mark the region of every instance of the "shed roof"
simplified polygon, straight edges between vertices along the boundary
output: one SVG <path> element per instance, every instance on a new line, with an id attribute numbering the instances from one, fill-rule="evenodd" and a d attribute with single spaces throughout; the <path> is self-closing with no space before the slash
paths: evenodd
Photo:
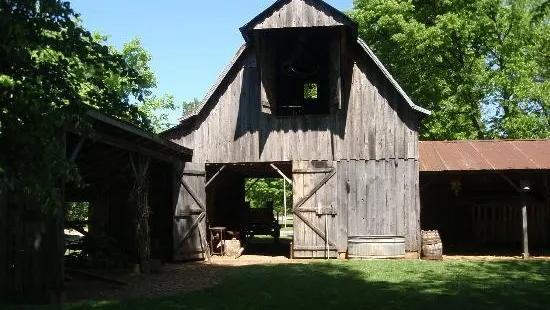
<path id="1" fill-rule="evenodd" d="M 545 140 L 471 140 L 449 141 L 419 141 L 420 163 L 420 172 L 453 171 L 530 170 L 537 170 L 550 169 L 550 139 Z"/>
<path id="2" fill-rule="evenodd" d="M 170 162 L 188 160 L 191 158 L 193 151 L 190 149 L 140 129 L 133 125 L 106 115 L 91 109 L 87 111 L 87 115 L 93 120 L 94 138 L 101 142 L 112 145 L 116 147 L 129 150 L 156 158 L 162 160 Z"/>

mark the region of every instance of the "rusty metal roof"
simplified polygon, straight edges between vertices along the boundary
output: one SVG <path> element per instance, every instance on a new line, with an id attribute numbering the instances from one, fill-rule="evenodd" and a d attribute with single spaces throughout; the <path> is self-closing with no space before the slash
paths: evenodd
<path id="1" fill-rule="evenodd" d="M 426 172 L 443 171 L 468 171 L 491 170 L 535 170 L 550 169 L 550 139 L 545 140 L 471 140 L 449 141 L 419 141 L 420 160 L 420 171 Z"/>

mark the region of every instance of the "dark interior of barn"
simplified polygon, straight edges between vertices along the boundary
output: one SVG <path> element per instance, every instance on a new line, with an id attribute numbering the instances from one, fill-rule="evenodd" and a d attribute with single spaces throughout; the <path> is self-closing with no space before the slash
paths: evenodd
<path id="1" fill-rule="evenodd" d="M 220 238 L 214 228 L 223 227 L 224 239 L 234 239 L 239 240 L 243 251 L 239 254 L 274 256 L 289 255 L 289 238 L 280 238 L 279 224 L 276 218 L 272 198 L 268 199 L 262 206 L 253 208 L 245 199 L 247 191 L 256 185 L 254 180 L 266 178 L 282 178 L 281 173 L 291 178 L 292 163 L 247 163 L 245 164 L 206 164 L 206 171 L 207 180 L 212 180 L 206 188 L 207 206 L 207 225 L 209 240 Z M 213 253 L 217 252 L 217 242 L 213 242 Z M 246 182 L 247 178 L 252 180 L 247 186 Z"/>
<path id="2" fill-rule="evenodd" d="M 99 141 L 88 141 L 82 145 L 76 161 L 82 180 L 81 184 L 68 184 L 66 192 L 66 202 L 86 202 L 88 207 L 88 219 L 83 221 L 65 221 L 65 227 L 73 233 L 78 232 L 82 238 L 68 238 L 67 248 L 72 255 L 68 259 L 69 265 L 84 266 L 114 266 L 118 267 L 127 266 L 136 263 L 137 257 L 135 243 L 135 234 L 136 202 L 133 193 L 134 182 L 135 178 L 127 150 L 106 144 Z M 148 168 L 150 213 L 149 218 L 152 257 L 167 260 L 171 257 L 172 231 L 171 226 L 160 224 L 172 221 L 172 196 L 156 194 L 166 192 L 162 189 L 172 188 L 172 165 L 156 159 L 150 159 Z M 81 137 L 71 134 L 67 138 L 70 150 L 79 143 Z"/>
<path id="3" fill-rule="evenodd" d="M 421 229 L 426 230 L 439 230 L 445 254 L 481 255 L 522 255 L 522 207 L 525 201 L 527 208 L 528 238 L 529 252 L 535 255 L 549 254 L 550 249 L 548 225 L 550 220 L 550 211 L 549 190 L 545 172 L 510 171 L 494 172 L 461 172 L 420 173 L 421 214 Z M 522 195 L 517 188 L 522 180 L 528 180 L 529 190 Z"/>

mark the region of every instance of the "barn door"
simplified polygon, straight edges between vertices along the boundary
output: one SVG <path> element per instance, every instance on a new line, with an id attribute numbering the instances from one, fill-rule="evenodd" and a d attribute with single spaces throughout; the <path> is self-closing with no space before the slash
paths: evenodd
<path id="1" fill-rule="evenodd" d="M 205 258 L 209 253 L 209 249 L 206 242 L 206 207 L 205 203 L 206 199 L 205 184 L 205 164 L 185 163 L 179 170 L 178 177 L 176 181 L 176 202 L 174 214 L 173 249 L 173 256 L 174 260 L 188 260 Z"/>
<path id="2" fill-rule="evenodd" d="M 293 252 L 295 257 L 307 258 L 312 257 L 333 257 L 337 257 L 337 251 L 336 242 L 338 234 L 337 218 L 336 171 L 336 167 L 335 162 L 329 161 L 293 161 L 293 207 L 294 219 L 293 223 L 294 235 Z"/>

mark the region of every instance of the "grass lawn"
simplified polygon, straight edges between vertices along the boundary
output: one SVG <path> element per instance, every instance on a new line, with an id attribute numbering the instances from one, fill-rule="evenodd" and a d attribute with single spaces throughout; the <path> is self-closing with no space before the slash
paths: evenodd
<path id="1" fill-rule="evenodd" d="M 260 265 L 240 267 L 220 267 L 221 283 L 203 290 L 169 297 L 113 301 L 92 301 L 69 305 L 66 309 L 261 309 L 447 309 L 550 309 L 550 261 L 458 261 L 436 262 L 409 260 L 374 260 L 370 261 L 315 261 L 303 264 Z"/>

